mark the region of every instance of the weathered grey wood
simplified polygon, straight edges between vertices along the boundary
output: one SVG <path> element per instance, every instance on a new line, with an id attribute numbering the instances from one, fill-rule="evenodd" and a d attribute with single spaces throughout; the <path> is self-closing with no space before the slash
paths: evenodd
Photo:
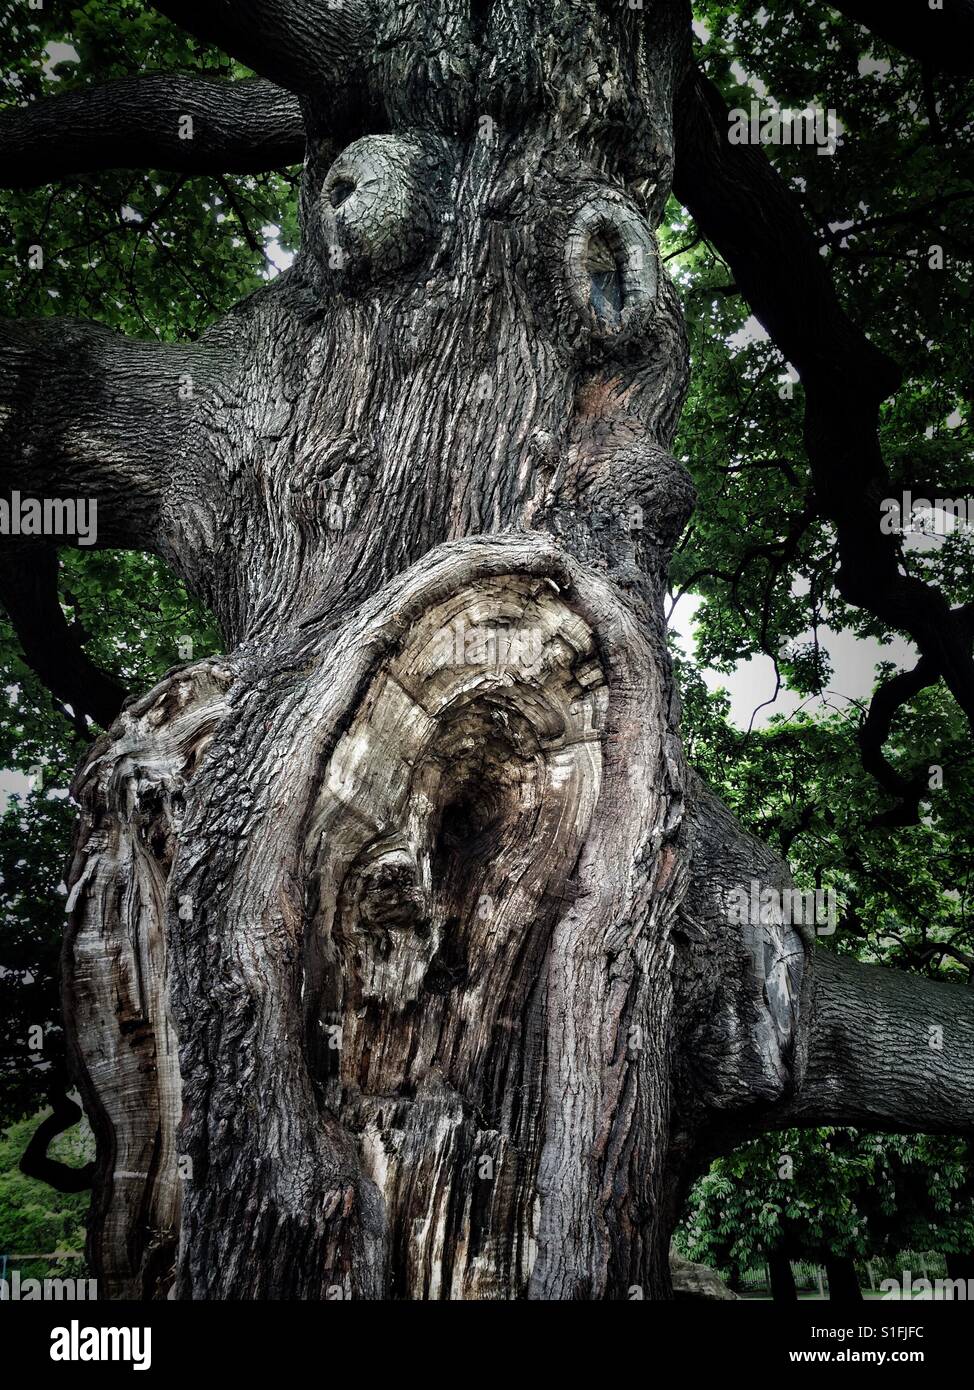
<path id="1" fill-rule="evenodd" d="M 823 1055 L 836 1037 L 852 1052 L 840 1005 L 860 990 L 843 964 L 834 980 L 807 932 L 782 920 L 739 922 L 728 909 L 734 887 L 788 888 L 788 868 L 742 831 L 686 769 L 662 612 L 669 558 L 694 501 L 686 471 L 670 452 L 688 375 L 681 307 L 654 244 L 673 173 L 673 103 L 690 64 L 689 8 L 675 0 L 624 3 L 356 4 L 339 13 L 315 0 L 249 3 L 158 6 L 299 94 L 308 143 L 301 199 L 302 247 L 293 267 L 187 347 L 135 344 L 86 325 L 15 327 L 0 346 L 4 481 L 27 478 L 38 496 L 82 489 L 98 498 L 103 542 L 155 550 L 214 608 L 228 655 L 178 671 L 121 715 L 82 767 L 65 980 L 79 1081 L 100 1142 L 90 1254 L 106 1291 L 152 1297 L 627 1299 L 671 1294 L 667 1251 L 684 1189 L 708 1153 L 781 1122 L 925 1120 L 907 1053 L 886 1065 L 884 985 L 869 986 L 877 1025 L 862 1057 Z M 935 1115 L 937 1127 L 969 1128 L 970 1010 L 951 992 L 957 1048 Z"/>
<path id="2" fill-rule="evenodd" d="M 97 1268 L 105 1270 L 114 1296 L 134 1298 L 152 1294 L 171 1268 L 179 1226 L 180 1180 L 176 1135 L 181 1111 L 179 1070 L 167 996 L 168 975 L 164 909 L 167 880 L 178 842 L 184 790 L 224 713 L 223 696 L 228 677 L 218 661 L 177 672 L 123 713 L 110 735 L 96 741 L 71 790 L 82 807 L 76 838 L 64 955 L 66 1021 L 75 1056 L 75 1072 L 98 1143 L 89 1252 Z"/>

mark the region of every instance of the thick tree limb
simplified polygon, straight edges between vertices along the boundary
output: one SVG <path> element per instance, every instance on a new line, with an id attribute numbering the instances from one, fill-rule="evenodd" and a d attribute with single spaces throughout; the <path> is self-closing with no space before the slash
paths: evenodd
<path id="1" fill-rule="evenodd" d="M 743 830 L 696 776 L 691 778 L 689 809 L 694 841 L 690 886 L 681 909 L 676 961 L 685 1072 L 678 1087 L 684 1112 L 701 1103 L 710 1112 L 703 1125 L 703 1152 L 725 1151 L 743 1138 L 771 1129 L 849 1124 L 875 1130 L 961 1134 L 974 1131 L 974 990 L 898 970 L 866 965 L 812 945 L 816 929 L 827 930 L 827 923 L 811 922 L 804 914 L 801 926 L 779 923 L 777 909 L 766 913 L 763 892 L 790 888 L 788 866 Z M 729 910 L 732 895 L 742 887 L 751 903 L 745 921 Z"/>
<path id="2" fill-rule="evenodd" d="M 867 964 L 821 950 L 814 953 L 804 1075 L 797 1095 L 776 1117 L 776 1126 L 854 1125 L 875 1130 L 953 1134 L 974 1133 L 974 994 L 969 987 L 933 981 L 905 972 Z"/>
<path id="3" fill-rule="evenodd" d="M 207 378 L 211 354 L 200 345 L 137 341 L 82 320 L 49 319 L 0 322 L 0 496 L 9 501 L 15 489 L 22 497 L 78 499 L 97 503 L 97 545 L 153 551 L 157 545 L 163 496 L 173 486 L 183 437 Z M 78 544 L 68 533 L 57 544 Z"/>
<path id="4" fill-rule="evenodd" d="M 292 91 L 321 96 L 334 84 L 348 82 L 348 64 L 363 51 L 371 31 L 367 0 L 342 0 L 342 4 L 329 4 L 327 0 L 152 0 L 153 7 L 198 38 L 217 46 L 257 72 Z"/>
<path id="5" fill-rule="evenodd" d="M 32 1135 L 21 1157 L 19 1165 L 21 1172 L 28 1177 L 42 1181 L 61 1193 L 76 1193 L 91 1189 L 95 1166 L 92 1162 L 78 1168 L 49 1157 L 47 1151 L 52 1141 L 82 1119 L 82 1109 L 63 1092 L 52 1096 L 53 1113 L 42 1121 Z"/>
<path id="6" fill-rule="evenodd" d="M 974 722 L 974 667 L 968 621 L 961 610 L 952 610 L 940 591 L 902 572 L 898 540 L 879 531 L 880 503 L 892 488 L 877 439 L 878 404 L 899 385 L 900 370 L 846 317 L 799 203 L 759 147 L 729 143 L 727 106 L 716 86 L 697 71 L 686 82 L 677 101 L 677 154 L 673 189 L 729 264 L 747 301 L 784 355 L 799 371 L 806 393 L 805 438 L 818 504 L 837 529 L 840 565 L 835 581 L 842 597 L 911 636 L 924 656 L 930 659 L 969 718 Z"/>
<path id="7" fill-rule="evenodd" d="M 730 1114 L 780 1102 L 793 1085 L 793 1062 L 800 1023 L 800 1000 L 809 939 L 802 928 L 782 919 L 783 914 L 742 922 L 732 906 L 742 892 L 748 903 L 766 889 L 782 897 L 793 886 L 788 865 L 766 845 L 744 831 L 729 811 L 695 773 L 690 775 L 687 811 L 693 838 L 691 878 L 681 909 L 675 962 L 680 1002 L 681 1050 L 686 1076 L 677 1091 L 727 1121 Z"/>
<path id="8" fill-rule="evenodd" d="M 902 52 L 932 68 L 952 73 L 967 74 L 974 72 L 974 0 L 943 0 L 943 8 L 933 8 L 927 0 L 832 0 L 832 6 Z"/>
<path id="9" fill-rule="evenodd" d="M 804 377 L 820 378 L 839 386 L 847 372 L 853 372 L 855 388 L 865 392 L 872 403 L 883 399 L 899 386 L 899 367 L 874 346 L 844 312 L 801 206 L 759 146 L 729 143 L 728 108 L 717 86 L 694 68 L 678 94 L 675 113 L 677 138 L 674 192 L 731 267 L 740 290 L 777 345 Z"/>
<path id="10" fill-rule="evenodd" d="M 184 464 L 200 401 L 212 386 L 223 355 L 218 345 L 139 342 L 80 320 L 0 321 L 0 497 L 9 534 L 0 539 L 0 593 L 29 664 L 58 699 L 70 705 L 80 725 L 86 715 L 107 727 L 118 712 L 125 692 L 90 661 L 62 613 L 58 597 L 56 547 L 84 544 L 159 553 L 184 574 L 191 574 L 207 544 L 193 528 L 193 492 Z M 40 515 L 49 503 L 41 534 L 24 528 L 25 507 Z M 199 466 L 206 444 L 197 439 L 192 456 Z"/>
<path id="11" fill-rule="evenodd" d="M 6 187 L 33 187 L 68 176 L 114 168 L 160 169 L 188 173 L 256 173 L 300 162 L 304 158 L 305 136 L 299 104 L 291 94 L 263 79 L 227 82 L 207 77 L 160 73 L 124 79 L 0 113 L 0 184 Z"/>
<path id="12" fill-rule="evenodd" d="M 58 700 L 70 706 L 76 716 L 86 716 L 107 728 L 118 714 L 126 695 L 125 687 L 94 664 L 85 652 L 76 632 L 66 621 L 58 596 L 56 549 L 49 546 L 14 547 L 6 544 L 0 547 L 0 598 L 21 644 L 25 661 Z"/>

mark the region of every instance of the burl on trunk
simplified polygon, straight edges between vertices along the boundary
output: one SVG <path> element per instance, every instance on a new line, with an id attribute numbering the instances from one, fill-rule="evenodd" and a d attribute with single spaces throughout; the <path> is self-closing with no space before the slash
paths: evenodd
<path id="1" fill-rule="evenodd" d="M 743 925 L 727 908 L 733 887 L 787 887 L 787 867 L 743 833 L 685 767 L 662 611 L 669 557 L 693 504 L 686 470 L 669 454 L 688 375 L 681 314 L 654 240 L 672 182 L 674 96 L 689 67 L 690 14 L 678 0 L 408 4 L 173 4 L 159 7 L 298 94 L 306 146 L 300 252 L 292 268 L 190 345 L 129 344 L 89 326 L 24 325 L 8 335 L 12 411 L 52 470 L 39 488 L 78 478 L 101 497 L 107 540 L 160 553 L 217 614 L 228 654 L 181 668 L 122 713 L 82 766 L 64 986 L 78 1081 L 100 1145 L 89 1249 L 103 1288 L 119 1296 L 619 1299 L 669 1295 L 668 1244 L 685 1187 L 710 1152 L 762 1127 L 846 1119 L 970 1128 L 974 1027 L 960 990 L 887 990 L 884 972 L 818 962 L 809 939 L 779 916 Z M 922 1045 L 932 1014 L 954 1041 L 938 1054 Z M 834 1002 L 859 1009 L 853 1041 Z M 46 404 L 37 403 L 37 364 L 47 372 Z"/>

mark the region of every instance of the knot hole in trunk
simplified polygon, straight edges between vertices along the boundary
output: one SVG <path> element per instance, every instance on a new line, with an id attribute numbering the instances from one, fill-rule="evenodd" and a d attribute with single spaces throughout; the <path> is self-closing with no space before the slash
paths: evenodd
<path id="1" fill-rule="evenodd" d="M 321 973 L 318 1018 L 341 1030 L 341 1047 L 331 1049 L 325 1081 L 341 1096 L 412 1096 L 433 1079 L 484 1105 L 511 1068 L 511 1036 L 527 1036 L 552 929 L 573 898 L 570 882 L 601 786 L 601 743 L 608 693 L 590 629 L 547 580 L 509 575 L 482 581 L 423 613 L 393 657 L 384 661 L 333 754 L 316 810 L 309 849 L 316 860 L 317 909 L 312 935 Z"/>

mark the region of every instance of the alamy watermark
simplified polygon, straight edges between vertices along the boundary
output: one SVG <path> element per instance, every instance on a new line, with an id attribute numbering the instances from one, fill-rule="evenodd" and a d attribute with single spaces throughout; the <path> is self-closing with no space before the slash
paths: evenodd
<path id="1" fill-rule="evenodd" d="M 98 1298 L 97 1280 L 82 1278 L 22 1278 L 19 1270 L 13 1270 L 9 1277 L 0 1279 L 0 1301 L 93 1301 Z"/>
<path id="2" fill-rule="evenodd" d="M 151 1366 L 151 1327 L 125 1327 L 83 1326 L 75 1319 L 67 1326 L 55 1327 L 51 1332 L 50 1358 L 54 1361 L 83 1362 L 131 1362 L 134 1371 L 148 1370 Z"/>
<path id="3" fill-rule="evenodd" d="M 951 534 L 960 526 L 974 527 L 974 498 L 914 498 L 912 491 L 907 490 L 898 498 L 884 498 L 880 504 L 880 531 L 884 534 L 922 533 L 943 536 Z"/>
<path id="4" fill-rule="evenodd" d="M 814 146 L 818 155 L 834 155 L 840 134 L 835 110 L 810 105 L 801 110 L 768 106 L 754 100 L 748 109 L 734 108 L 728 112 L 728 142 L 734 144 L 789 146 L 806 145 Z"/>
<path id="5" fill-rule="evenodd" d="M 880 1281 L 880 1295 L 884 1300 L 933 1301 L 974 1301 L 974 1279 L 926 1278 L 914 1279 L 910 1270 L 903 1270 L 901 1279 L 890 1278 Z"/>
<path id="6" fill-rule="evenodd" d="M 834 889 L 781 889 L 764 886 L 757 880 L 752 880 L 748 886 L 736 886 L 727 891 L 728 921 L 741 925 L 802 925 L 814 928 L 816 934 L 823 936 L 835 934 L 838 917 L 837 897 Z"/>
<path id="7" fill-rule="evenodd" d="M 543 649 L 543 638 L 539 629 L 500 625 L 468 624 L 462 618 L 458 618 L 438 632 L 433 640 L 431 656 L 438 666 L 485 665 L 491 667 L 514 665 L 532 667 L 540 659 Z"/>
<path id="8" fill-rule="evenodd" d="M 13 490 L 9 499 L 0 497 L 0 536 L 75 536 L 80 546 L 91 546 L 97 542 L 97 500 L 93 498 L 41 498 L 23 497 L 19 491 Z"/>

